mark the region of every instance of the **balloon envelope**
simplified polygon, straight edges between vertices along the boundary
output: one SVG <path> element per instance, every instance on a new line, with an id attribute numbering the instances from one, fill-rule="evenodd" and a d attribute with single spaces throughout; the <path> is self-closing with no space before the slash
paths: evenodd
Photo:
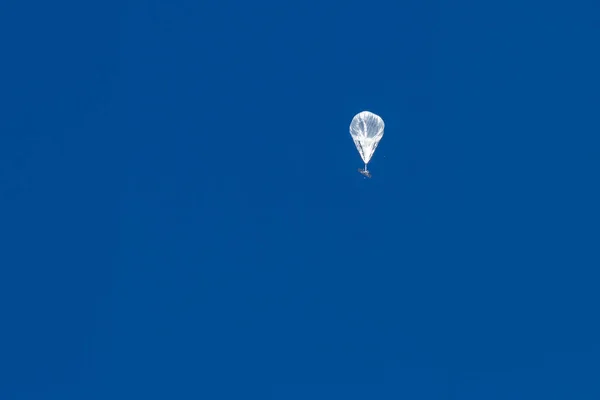
<path id="1" fill-rule="evenodd" d="M 365 165 L 370 161 L 384 133 L 384 123 L 381 117 L 368 111 L 364 111 L 356 115 L 355 115 L 350 124 L 350 133 L 358 151 Z"/>

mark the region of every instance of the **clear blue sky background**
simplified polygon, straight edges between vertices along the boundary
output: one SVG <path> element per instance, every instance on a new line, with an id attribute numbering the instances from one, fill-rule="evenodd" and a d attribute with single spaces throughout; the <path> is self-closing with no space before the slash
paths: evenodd
<path id="1" fill-rule="evenodd" d="M 599 4 L 594 1 L 296 1 L 8 1 L 0 6 L 2 46 L 0 153 L 0 399 L 463 399 L 600 399 L 599 248 Z M 370 165 L 374 179 L 365 179 L 356 171 L 362 164 L 347 130 L 353 115 L 365 109 L 385 119 L 386 133 Z"/>

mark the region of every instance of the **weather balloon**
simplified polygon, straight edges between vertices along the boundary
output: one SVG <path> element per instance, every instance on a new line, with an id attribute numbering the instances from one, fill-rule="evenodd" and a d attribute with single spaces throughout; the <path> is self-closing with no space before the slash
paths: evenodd
<path id="1" fill-rule="evenodd" d="M 381 117 L 368 111 L 363 111 L 354 116 L 350 125 L 350 133 L 357 149 L 365 165 L 364 170 L 359 169 L 360 173 L 370 178 L 371 176 L 367 168 L 367 166 L 373 155 L 384 133 L 384 123 Z"/>

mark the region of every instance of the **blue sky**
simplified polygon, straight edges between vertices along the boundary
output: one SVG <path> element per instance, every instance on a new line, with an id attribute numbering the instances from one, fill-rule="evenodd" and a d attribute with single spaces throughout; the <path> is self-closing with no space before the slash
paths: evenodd
<path id="1" fill-rule="evenodd" d="M 0 399 L 335 399 L 597 399 L 600 395 L 600 340 L 598 280 L 599 69 L 597 3 L 392 1 L 225 2 L 176 0 L 111 2 L 4 2 L 0 9 L 3 69 L 0 138 Z M 366 109 L 383 117 L 387 130 L 370 164 L 371 181 L 356 172 L 363 165 L 347 131 L 353 115 Z"/>

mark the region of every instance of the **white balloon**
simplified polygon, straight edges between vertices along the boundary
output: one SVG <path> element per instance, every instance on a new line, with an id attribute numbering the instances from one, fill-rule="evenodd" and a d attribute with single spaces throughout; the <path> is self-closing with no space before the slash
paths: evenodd
<path id="1" fill-rule="evenodd" d="M 381 117 L 368 111 L 364 111 L 354 116 L 350 125 L 350 133 L 358 151 L 365 165 L 365 169 L 361 173 L 370 177 L 367 170 L 367 165 L 371 159 L 384 133 L 384 123 Z"/>

